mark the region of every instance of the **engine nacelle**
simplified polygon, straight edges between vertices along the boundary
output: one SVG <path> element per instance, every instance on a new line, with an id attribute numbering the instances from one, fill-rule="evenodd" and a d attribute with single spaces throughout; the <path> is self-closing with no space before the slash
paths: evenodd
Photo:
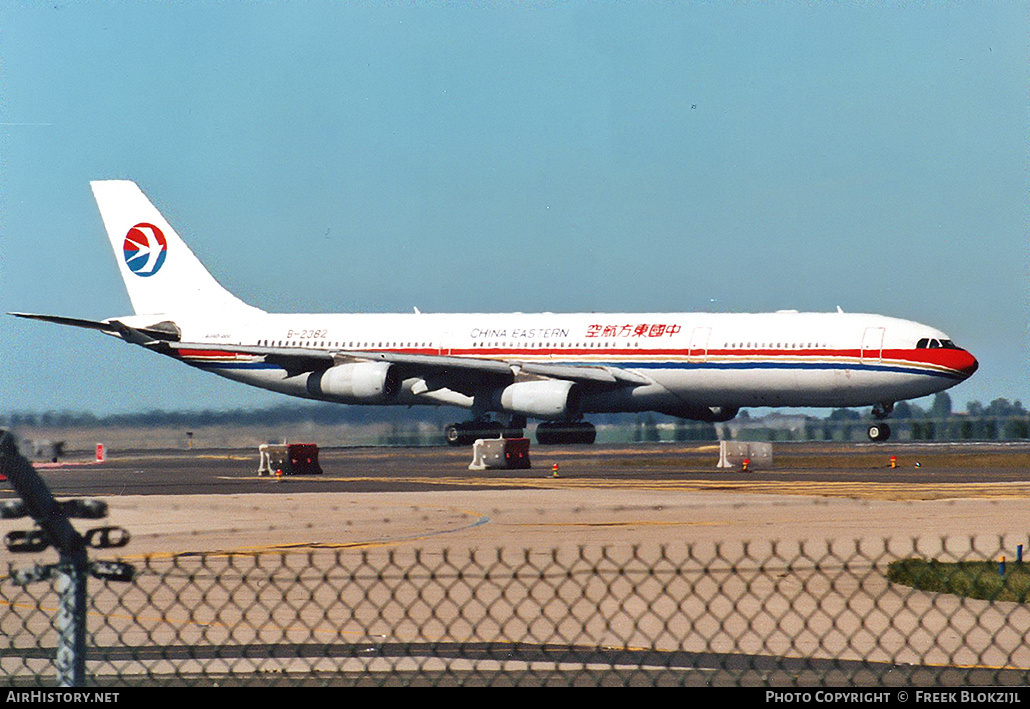
<path id="1" fill-rule="evenodd" d="M 500 390 L 495 396 L 495 403 L 504 411 L 546 419 L 571 418 L 580 415 L 581 395 L 579 386 L 574 382 L 558 380 L 534 380 L 514 383 Z"/>
<path id="2" fill-rule="evenodd" d="M 320 373 L 313 373 L 308 380 L 308 392 L 317 398 L 336 399 L 371 403 L 387 401 L 395 397 L 401 389 L 400 377 L 395 366 L 384 362 L 354 362 L 334 366 Z"/>

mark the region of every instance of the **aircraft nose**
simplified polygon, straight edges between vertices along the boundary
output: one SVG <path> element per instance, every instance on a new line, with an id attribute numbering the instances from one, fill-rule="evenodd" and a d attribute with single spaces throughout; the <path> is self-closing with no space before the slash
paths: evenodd
<path id="1" fill-rule="evenodd" d="M 972 354 L 965 350 L 962 350 L 962 357 L 957 368 L 962 375 L 967 378 L 973 375 L 977 371 L 979 364 L 976 358 Z"/>

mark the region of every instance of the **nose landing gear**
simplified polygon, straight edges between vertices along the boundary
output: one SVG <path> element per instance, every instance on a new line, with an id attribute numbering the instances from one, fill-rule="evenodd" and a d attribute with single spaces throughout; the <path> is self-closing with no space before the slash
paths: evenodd
<path id="1" fill-rule="evenodd" d="M 888 440 L 891 434 L 891 428 L 882 420 L 887 418 L 893 412 L 894 406 L 894 402 L 886 402 L 875 405 L 872 410 L 873 416 L 881 421 L 875 422 L 868 427 L 867 434 L 870 440 L 876 442 L 880 442 Z"/>
<path id="2" fill-rule="evenodd" d="M 873 423 L 868 427 L 867 434 L 871 441 L 878 442 L 885 441 L 889 439 L 891 432 L 890 427 L 885 423 Z"/>

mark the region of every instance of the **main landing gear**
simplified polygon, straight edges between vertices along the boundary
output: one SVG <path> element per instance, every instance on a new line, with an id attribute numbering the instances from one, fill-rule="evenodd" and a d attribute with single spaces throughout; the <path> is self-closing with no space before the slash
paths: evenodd
<path id="1" fill-rule="evenodd" d="M 503 438 L 521 438 L 526 424 L 525 416 L 513 415 L 509 418 L 507 426 L 498 421 L 484 420 L 476 420 L 450 424 L 445 427 L 444 432 L 445 439 L 449 445 L 458 447 L 472 445 L 476 439 Z"/>
<path id="2" fill-rule="evenodd" d="M 507 426 L 500 422 L 487 420 L 473 421 L 449 424 L 443 431 L 447 443 L 453 446 L 469 446 L 477 439 L 498 438 L 521 438 L 526 424 L 525 416 L 511 416 Z M 537 425 L 536 434 L 537 442 L 544 445 L 569 444 L 592 444 L 596 438 L 596 428 L 588 422 L 545 421 Z"/>
<path id="3" fill-rule="evenodd" d="M 577 422 L 563 422 L 559 421 L 539 423 L 536 430 L 536 437 L 539 444 L 593 444 L 596 438 L 596 429 L 591 423 L 583 421 Z"/>
<path id="4" fill-rule="evenodd" d="M 891 432 L 889 425 L 882 421 L 892 413 L 894 406 L 894 402 L 890 402 L 875 405 L 872 410 L 873 416 L 881 421 L 875 422 L 868 427 L 867 434 L 870 440 L 876 442 L 881 442 L 889 439 Z"/>

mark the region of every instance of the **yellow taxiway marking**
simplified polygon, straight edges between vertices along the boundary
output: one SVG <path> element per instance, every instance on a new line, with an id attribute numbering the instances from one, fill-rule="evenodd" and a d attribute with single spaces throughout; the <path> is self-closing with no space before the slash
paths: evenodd
<path id="1" fill-rule="evenodd" d="M 735 523 L 730 521 L 722 522 L 678 521 L 667 522 L 648 520 L 634 520 L 622 522 L 583 522 L 557 523 L 524 523 L 509 525 L 524 528 L 615 528 L 638 527 L 694 527 L 725 526 Z"/>
<path id="2" fill-rule="evenodd" d="M 558 478 L 542 475 L 538 477 L 505 477 L 459 476 L 433 477 L 394 476 L 386 477 L 304 477 L 305 481 L 365 483 L 376 482 L 479 488 L 498 487 L 563 490 L 606 489 L 694 492 L 727 492 L 907 501 L 964 498 L 995 499 L 1030 499 L 1030 482 L 958 483 L 894 483 L 843 481 L 739 480 L 633 480 L 567 476 Z"/>

